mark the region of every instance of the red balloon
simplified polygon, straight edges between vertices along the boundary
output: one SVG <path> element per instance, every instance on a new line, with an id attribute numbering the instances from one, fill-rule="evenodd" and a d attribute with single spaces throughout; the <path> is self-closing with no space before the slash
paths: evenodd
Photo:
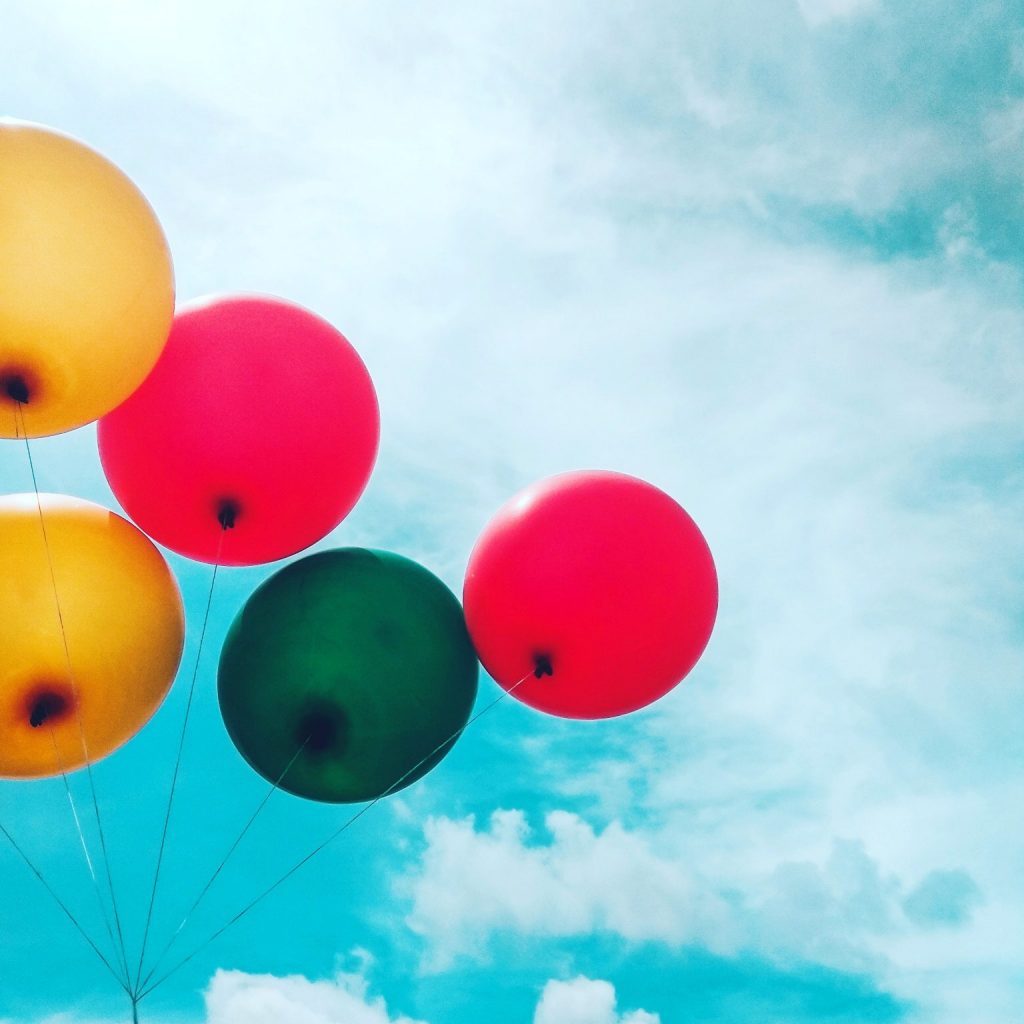
<path id="1" fill-rule="evenodd" d="M 714 561 L 703 535 L 685 510 L 663 491 L 635 477 L 604 471 L 581 471 L 556 476 L 534 484 L 509 501 L 487 526 L 472 552 L 465 581 L 464 600 L 468 629 L 485 669 L 507 691 L 526 676 L 513 695 L 534 708 L 568 718 L 604 718 L 632 712 L 663 696 L 691 671 L 709 640 L 717 613 L 718 589 Z"/>
<path id="2" fill-rule="evenodd" d="M 379 438 L 379 410 L 372 381 L 358 354 L 341 333 L 315 314 L 283 300 L 261 297 L 224 297 L 192 304 L 177 313 L 164 353 L 139 389 L 120 406 L 99 421 L 99 454 L 110 486 L 128 514 L 151 537 L 175 551 L 201 561 L 237 566 L 263 563 L 290 555 L 321 539 L 345 517 L 361 495 L 375 462 Z"/>

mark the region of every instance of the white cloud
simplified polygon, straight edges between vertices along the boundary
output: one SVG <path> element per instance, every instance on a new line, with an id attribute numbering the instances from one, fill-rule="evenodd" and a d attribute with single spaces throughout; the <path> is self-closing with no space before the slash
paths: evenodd
<path id="1" fill-rule="evenodd" d="M 695 945 L 725 955 L 752 952 L 785 965 L 807 961 L 854 972 L 884 968 L 890 942 L 912 933 L 915 925 L 932 926 L 936 917 L 951 928 L 970 924 L 978 887 L 964 871 L 933 872 L 911 892 L 901 880 L 885 872 L 858 841 L 836 841 L 821 861 L 788 861 L 753 876 L 702 876 L 672 831 L 628 830 L 614 822 L 599 833 L 576 815 L 561 811 L 546 816 L 547 843 L 533 836 L 522 811 L 498 811 L 480 831 L 473 820 L 430 819 L 425 828 L 427 845 L 420 866 L 402 883 L 413 904 L 407 924 L 429 941 L 427 970 L 448 969 L 459 957 L 486 957 L 490 940 L 501 933 L 538 938 L 614 935 L 629 943 L 656 942 L 675 949 Z"/>
<path id="2" fill-rule="evenodd" d="M 53 1014 L 49 1014 L 43 1017 L 23 1018 L 0 1018 L 0 1024 L 124 1024 L 126 1018 L 124 1014 L 114 1017 L 100 1017 L 72 1011 L 64 1011 Z M 172 1024 L 165 1018 L 156 1018 L 145 1015 L 146 1024 Z M 179 1020 L 173 1024 L 182 1024 Z"/>
<path id="3" fill-rule="evenodd" d="M 937 234 L 937 238 L 949 260 L 983 260 L 986 254 L 977 241 L 977 227 L 975 218 L 969 209 L 962 203 L 956 203 L 944 212 Z"/>
<path id="4" fill-rule="evenodd" d="M 35 1018 L 30 1021 L 26 1019 L 17 1020 L 10 1018 L 0 1018 L 0 1024 L 120 1024 L 119 1020 L 115 1022 L 109 1018 L 103 1019 L 92 1017 L 84 1017 L 72 1012 L 61 1012 L 56 1014 L 48 1015 L 42 1018 Z"/>
<path id="5" fill-rule="evenodd" d="M 545 986 L 534 1016 L 533 1024 L 660 1024 L 660 1016 L 643 1010 L 637 1010 L 620 1015 L 617 1011 L 615 989 L 609 982 L 580 976 L 569 981 L 551 980 Z"/>
<path id="6" fill-rule="evenodd" d="M 185 158 L 166 179 L 195 223 L 174 234 L 194 263 L 205 251 L 220 274 L 234 247 L 224 233 L 235 232 L 241 252 L 272 239 L 315 242 L 309 250 L 337 260 L 358 239 L 356 273 L 364 266 L 379 276 L 399 252 L 407 288 L 422 284 L 409 261 L 427 255 L 446 263 L 472 235 L 499 229 L 518 241 L 551 233 L 572 244 L 565 210 L 619 202 L 671 212 L 752 210 L 780 198 L 875 212 L 896 206 L 911 188 L 965 163 L 960 147 L 920 114 L 878 116 L 850 102 L 847 82 L 832 82 L 833 51 L 805 27 L 869 12 L 876 5 L 863 0 L 773 0 L 731 7 L 711 0 L 651 4 L 644 17 L 613 4 L 599 11 L 581 2 L 473 5 L 464 1 L 412 12 L 395 3 L 305 4 L 301 12 L 186 1 L 167 9 L 116 3 L 117 17 L 98 21 L 73 2 L 30 15 L 26 34 L 51 39 L 99 81 L 177 97 L 184 128 L 217 124 L 217 138 L 204 138 L 205 159 Z M 225 49 L 243 15 L 249 26 L 246 45 Z M 266 70 L 289 63 L 269 88 Z M 241 160 L 248 169 L 245 183 L 234 173 Z M 277 273 L 290 261 L 287 253 L 277 254 Z"/>
<path id="7" fill-rule="evenodd" d="M 371 995 L 367 972 L 372 959 L 362 951 L 356 949 L 351 956 L 358 962 L 358 969 L 353 971 L 338 970 L 332 978 L 315 980 L 299 975 L 281 977 L 267 974 L 251 974 L 235 970 L 218 970 L 211 979 L 205 993 L 205 1012 L 202 1024 L 425 1024 L 409 1017 L 390 1013 L 383 997 Z M 31 1021 L 18 1021 L 0 1018 L 0 1024 L 116 1024 L 111 1018 L 96 1019 L 71 1012 L 64 1012 Z M 143 1020 L 156 1022 L 144 1008 Z M 118 1016 L 117 1024 L 125 1019 Z"/>
<path id="8" fill-rule="evenodd" d="M 986 114 L 983 124 L 985 140 L 996 168 L 1013 181 L 1018 181 L 1016 176 L 1024 150 L 1024 100 L 1015 97 L 1000 100 L 996 106 Z"/>
<path id="9" fill-rule="evenodd" d="M 203 1024 L 426 1024 L 404 1016 L 391 1017 L 383 998 L 370 996 L 368 980 L 364 972 L 338 972 L 333 978 L 319 981 L 300 976 L 254 975 L 239 971 L 218 970 L 205 992 L 206 1012 Z M 552 979 L 544 987 L 533 1017 L 533 1024 L 660 1024 L 660 1015 L 641 1010 L 618 1013 L 615 989 L 609 982 L 580 976 L 567 981 Z M 115 1024 L 111 1019 L 88 1019 L 71 1013 L 60 1013 L 30 1022 L 0 1018 L 0 1024 Z"/>
<path id="10" fill-rule="evenodd" d="M 837 20 L 843 20 L 867 14 L 879 8 L 881 0 L 797 0 L 800 11 L 809 25 L 815 27 Z"/>
<path id="11" fill-rule="evenodd" d="M 370 996 L 367 978 L 361 973 L 339 972 L 334 978 L 318 981 L 299 976 L 279 977 L 221 970 L 213 976 L 206 993 L 206 1024 L 423 1024 L 405 1016 L 391 1016 L 383 998 Z"/>
<path id="12" fill-rule="evenodd" d="M 486 950 L 487 939 L 495 929 L 542 936 L 580 936 L 603 930 L 633 940 L 657 939 L 675 944 L 699 942 L 722 951 L 733 947 L 729 908 L 680 865 L 653 850 L 645 837 L 634 835 L 614 824 L 598 834 L 576 815 L 555 811 L 545 819 L 552 841 L 546 846 L 532 844 L 524 814 L 518 811 L 498 811 L 492 816 L 489 828 L 477 833 L 472 820 L 454 821 L 440 817 L 426 824 L 427 847 L 421 872 L 409 882 L 414 905 L 408 922 L 415 931 L 432 938 L 432 968 L 446 967 L 455 956 Z"/>

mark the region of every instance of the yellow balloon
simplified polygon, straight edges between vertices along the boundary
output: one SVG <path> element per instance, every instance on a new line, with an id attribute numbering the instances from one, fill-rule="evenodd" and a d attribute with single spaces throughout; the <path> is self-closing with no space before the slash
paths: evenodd
<path id="1" fill-rule="evenodd" d="M 121 516 L 89 502 L 64 496 L 25 494 L 0 497 L 0 699 L 0 776 L 10 778 L 46 777 L 99 760 L 134 736 L 158 709 L 170 687 L 180 661 L 184 635 L 183 608 L 177 584 L 165 560 L 147 537 Z"/>
<path id="2" fill-rule="evenodd" d="M 58 433 L 86 424 L 116 407 L 139 386 L 159 357 L 169 333 L 174 303 L 173 271 L 167 243 L 153 211 L 133 183 L 109 161 L 79 141 L 42 126 L 0 119 L 0 437 L 40 436 Z"/>

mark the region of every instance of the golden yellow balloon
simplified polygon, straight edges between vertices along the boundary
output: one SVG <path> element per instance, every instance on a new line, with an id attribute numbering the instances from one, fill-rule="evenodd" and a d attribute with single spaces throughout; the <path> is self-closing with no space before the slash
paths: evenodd
<path id="1" fill-rule="evenodd" d="M 79 141 L 42 126 L 0 119 L 0 437 L 52 435 L 80 426 L 114 409 L 139 386 L 159 357 L 169 333 L 174 304 L 173 270 L 167 243 L 153 211 L 135 185 L 113 164 Z"/>
<path id="2" fill-rule="evenodd" d="M 179 590 L 167 563 L 149 539 L 121 516 L 89 502 L 64 496 L 26 494 L 0 497 L 0 778 L 46 777 L 99 760 L 130 739 L 150 719 L 168 692 L 180 661 L 184 635 L 184 616 Z"/>

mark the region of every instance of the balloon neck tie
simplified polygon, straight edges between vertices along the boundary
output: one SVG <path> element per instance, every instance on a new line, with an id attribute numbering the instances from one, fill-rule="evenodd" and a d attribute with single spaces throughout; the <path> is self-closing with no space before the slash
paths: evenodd
<path id="1" fill-rule="evenodd" d="M 226 531 L 234 528 L 240 510 L 238 504 L 234 501 L 230 499 L 223 499 L 218 506 L 217 519 L 223 530 Z"/>
<path id="2" fill-rule="evenodd" d="M 2 380 L 2 386 L 4 391 L 9 398 L 16 403 L 24 405 L 29 403 L 30 395 L 28 384 L 20 374 L 11 374 L 5 376 Z"/>
<path id="3" fill-rule="evenodd" d="M 67 711 L 68 703 L 66 698 L 56 693 L 49 692 L 39 695 L 32 703 L 29 710 L 29 723 L 33 729 L 37 729 L 47 722 L 60 717 Z"/>
<path id="4" fill-rule="evenodd" d="M 302 747 L 312 755 L 339 754 L 344 750 L 347 743 L 349 723 L 343 709 L 324 703 L 310 707 L 300 720 L 295 738 L 302 743 Z"/>
<path id="5" fill-rule="evenodd" d="M 547 676 L 553 676 L 553 666 L 551 656 L 547 654 L 536 654 L 534 657 L 534 664 L 533 675 L 538 679 Z"/>

